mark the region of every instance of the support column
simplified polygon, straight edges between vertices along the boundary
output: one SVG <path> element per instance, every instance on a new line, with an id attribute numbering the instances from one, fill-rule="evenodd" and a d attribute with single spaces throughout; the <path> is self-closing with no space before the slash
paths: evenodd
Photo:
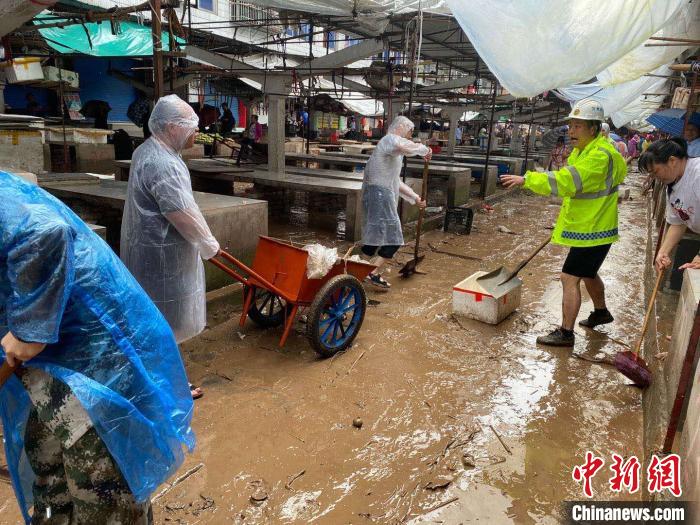
<path id="1" fill-rule="evenodd" d="M 268 110 L 268 133 L 267 137 L 268 155 L 268 170 L 273 173 L 284 174 L 285 170 L 285 125 L 286 93 L 288 93 L 291 85 L 291 77 L 280 77 L 266 81 Z"/>
<path id="2" fill-rule="evenodd" d="M 268 163 L 269 171 L 283 174 L 285 170 L 285 103 L 286 97 L 276 94 L 268 96 Z"/>
<path id="3" fill-rule="evenodd" d="M 448 155 L 452 156 L 455 154 L 456 138 L 456 131 L 459 124 L 459 119 L 464 112 L 463 108 L 456 106 L 448 106 L 443 110 L 449 119 L 450 129 L 449 127 L 448 146 L 447 151 Z"/>
<path id="4" fill-rule="evenodd" d="M 4 93 L 5 85 L 4 83 L 0 83 L 0 113 L 5 113 L 5 104 Z"/>
<path id="5" fill-rule="evenodd" d="M 383 102 L 386 114 L 386 120 L 387 128 L 391 123 L 400 113 L 401 109 L 403 105 L 403 100 L 392 97 L 391 99 L 387 98 L 383 99 Z"/>

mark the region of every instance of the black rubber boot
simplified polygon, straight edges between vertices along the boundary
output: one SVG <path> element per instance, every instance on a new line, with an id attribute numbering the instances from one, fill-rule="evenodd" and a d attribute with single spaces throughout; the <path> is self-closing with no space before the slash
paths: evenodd
<path id="1" fill-rule="evenodd" d="M 539 344 L 550 346 L 573 347 L 575 342 L 575 337 L 572 331 L 566 331 L 560 327 L 554 330 L 550 333 L 546 335 L 538 337 L 536 341 Z"/>
<path id="2" fill-rule="evenodd" d="M 596 326 L 610 323 L 614 321 L 614 319 L 610 312 L 606 309 L 601 310 L 595 310 L 590 313 L 587 319 L 581 320 L 578 325 L 589 328 L 593 328 Z"/>

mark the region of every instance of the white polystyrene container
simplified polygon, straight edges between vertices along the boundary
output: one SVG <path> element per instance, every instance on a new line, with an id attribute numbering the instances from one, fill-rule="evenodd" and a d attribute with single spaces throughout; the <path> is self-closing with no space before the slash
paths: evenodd
<path id="1" fill-rule="evenodd" d="M 519 306 L 521 299 L 522 281 L 517 277 L 500 287 L 494 292 L 490 292 L 484 289 L 476 279 L 488 272 L 479 271 L 460 282 L 453 287 L 453 313 L 493 325 L 498 324 L 514 311 Z"/>

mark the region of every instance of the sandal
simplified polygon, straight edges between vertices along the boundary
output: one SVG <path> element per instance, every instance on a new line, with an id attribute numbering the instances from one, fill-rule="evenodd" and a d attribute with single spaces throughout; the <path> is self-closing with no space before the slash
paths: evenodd
<path id="1" fill-rule="evenodd" d="M 192 398 L 194 400 L 201 399 L 199 398 L 203 397 L 204 393 L 201 388 L 189 382 L 189 386 Z"/>
<path id="2" fill-rule="evenodd" d="M 365 281 L 375 286 L 385 289 L 388 289 L 392 286 L 378 274 L 374 274 L 370 273 L 365 279 Z"/>

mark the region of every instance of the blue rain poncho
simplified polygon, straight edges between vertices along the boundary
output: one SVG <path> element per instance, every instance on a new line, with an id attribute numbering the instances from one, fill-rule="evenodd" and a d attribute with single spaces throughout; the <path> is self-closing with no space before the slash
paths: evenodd
<path id="1" fill-rule="evenodd" d="M 219 252 L 219 244 L 213 236 L 194 199 L 189 171 L 180 154 L 189 139 L 197 130 L 198 118 L 190 106 L 174 94 L 159 99 L 149 119 L 149 128 L 154 135 L 136 149 L 133 156 L 128 184 L 127 197 L 123 215 L 120 247 L 122 260 L 163 314 L 173 330 L 178 343 L 195 336 L 204 329 L 206 322 L 205 274 L 202 258 L 209 259 Z"/>
<path id="2" fill-rule="evenodd" d="M 0 207 L 0 339 L 10 331 L 21 340 L 48 344 L 44 350 L 23 366 L 40 369 L 67 384 L 88 414 L 94 427 L 113 457 L 137 500 L 145 501 L 157 486 L 174 473 L 184 459 L 183 445 L 192 450 L 196 441 L 190 427 L 193 405 L 181 358 L 171 330 L 161 314 L 109 247 L 65 205 L 41 189 L 0 170 L 3 203 Z M 17 377 L 12 376 L 0 391 L 0 416 L 3 424 L 6 457 L 15 493 L 26 520 L 32 503 L 32 484 L 34 476 L 24 451 L 25 424 L 31 407 L 29 396 Z"/>
<path id="3" fill-rule="evenodd" d="M 368 161 L 365 169 L 362 189 L 363 223 L 362 244 L 372 246 L 403 245 L 404 240 L 397 208 L 400 197 L 412 204 L 416 204 L 421 198 L 410 187 L 401 181 L 400 176 L 404 155 L 416 155 L 424 157 L 430 152 L 428 147 L 405 138 L 415 125 L 405 116 L 397 116 L 389 127 L 387 135 L 380 140 Z"/>

